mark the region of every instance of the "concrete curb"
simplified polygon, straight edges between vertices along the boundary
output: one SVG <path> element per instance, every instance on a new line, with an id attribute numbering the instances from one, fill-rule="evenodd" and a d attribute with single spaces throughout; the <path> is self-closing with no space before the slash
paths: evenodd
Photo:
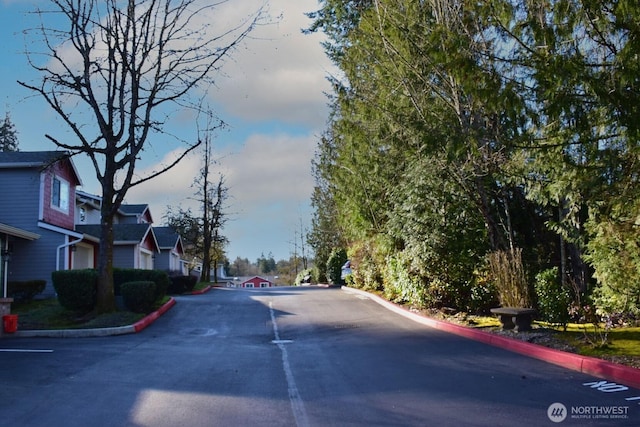
<path id="1" fill-rule="evenodd" d="M 430 327 L 517 353 L 576 371 L 640 389 L 640 369 L 624 366 L 596 358 L 561 351 L 536 344 L 518 340 L 455 324 L 422 316 L 390 302 L 376 295 L 357 289 L 342 286 L 343 291 L 362 295 L 409 319 Z"/>
<path id="2" fill-rule="evenodd" d="M 211 290 L 213 286 L 209 285 L 205 288 L 200 290 L 194 291 L 193 291 L 189 294 L 194 295 L 200 295 L 205 293 Z"/>
<path id="3" fill-rule="evenodd" d="M 51 330 L 33 330 L 17 331 L 11 335 L 17 337 L 41 337 L 64 338 L 99 337 L 129 334 L 140 332 L 156 320 L 163 314 L 176 304 L 175 298 L 169 298 L 171 299 L 156 311 L 148 315 L 139 321 L 133 324 L 119 327 L 101 328 L 79 329 Z"/>

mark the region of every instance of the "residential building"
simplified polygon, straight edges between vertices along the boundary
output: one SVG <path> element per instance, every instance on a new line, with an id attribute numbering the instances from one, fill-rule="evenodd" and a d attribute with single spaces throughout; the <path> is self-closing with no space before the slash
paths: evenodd
<path id="1" fill-rule="evenodd" d="M 187 263 L 183 260 L 184 250 L 181 236 L 171 227 L 152 227 L 157 240 L 159 249 L 159 253 L 156 257 L 155 264 L 155 268 L 175 273 L 178 272 L 182 275 L 188 275 Z"/>
<path id="2" fill-rule="evenodd" d="M 52 271 L 96 267 L 100 233 L 102 197 L 83 192 L 77 188 L 82 182 L 69 153 L 62 151 L 44 151 L 40 152 L 0 152 L 0 282 L 5 290 L 7 281 L 15 281 L 39 279 L 48 282 L 44 295 L 54 295 L 51 279 Z M 152 215 L 147 204 L 122 204 L 114 218 L 114 246 L 113 261 L 115 267 L 150 269 L 156 268 L 186 273 L 181 258 L 184 252 L 180 236 L 165 227 L 154 228 Z M 162 237 L 159 241 L 156 232 Z"/>
<path id="3" fill-rule="evenodd" d="M 36 279 L 46 280 L 48 284 L 46 292 L 52 292 L 51 281 L 51 272 L 60 269 L 69 268 L 72 257 L 71 246 L 83 239 L 83 235 L 75 230 L 74 216 L 75 192 L 77 186 L 81 185 L 81 180 L 69 154 L 62 151 L 44 151 L 42 152 L 0 152 L 0 247 L 4 256 L 1 275 L 3 281 L 14 280 L 18 281 Z"/>
<path id="4" fill-rule="evenodd" d="M 239 287 L 246 288 L 260 288 L 273 287 L 274 283 L 267 279 L 259 276 L 253 276 L 253 277 L 241 281 Z"/>

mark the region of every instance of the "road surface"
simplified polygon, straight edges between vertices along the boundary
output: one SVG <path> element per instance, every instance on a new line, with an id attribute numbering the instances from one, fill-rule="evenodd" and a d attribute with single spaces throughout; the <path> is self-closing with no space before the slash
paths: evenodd
<path id="1" fill-rule="evenodd" d="M 95 338 L 0 338 L 0 425 L 21 427 L 34 426 L 157 426 L 529 426 L 562 425 L 640 426 L 640 390 L 606 381 L 423 326 L 388 310 L 365 297 L 336 289 L 294 287 L 247 290 L 218 288 L 202 295 L 176 297 L 178 303 L 158 320 L 138 334 Z"/>

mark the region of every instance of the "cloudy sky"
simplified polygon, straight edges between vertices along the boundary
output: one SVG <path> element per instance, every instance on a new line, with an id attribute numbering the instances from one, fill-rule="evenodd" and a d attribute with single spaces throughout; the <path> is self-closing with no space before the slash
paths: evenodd
<path id="1" fill-rule="evenodd" d="M 309 228 L 311 210 L 309 204 L 313 181 L 310 171 L 310 163 L 328 114 L 326 93 L 331 89 L 325 77 L 334 71 L 321 46 L 321 35 L 303 35 L 300 29 L 308 27 L 310 21 L 303 13 L 318 9 L 318 0 L 269 0 L 268 11 L 277 23 L 259 26 L 225 64 L 207 99 L 228 127 L 214 134 L 214 155 L 218 160 L 215 171 L 224 174 L 229 189 L 228 220 L 223 233 L 230 241 L 226 255 L 232 260 L 239 256 L 254 261 L 262 254 L 272 253 L 276 259 L 288 259 L 293 253 L 295 239 L 299 251 L 301 229 Z M 33 15 L 27 14 L 37 5 L 44 7 L 47 0 L 0 0 L 0 116 L 8 111 L 17 130 L 21 151 L 52 150 L 57 148 L 43 137 L 46 133 L 64 139 L 68 132 L 45 103 L 17 84 L 17 80 L 35 81 L 38 76 L 29 65 L 23 53 L 27 48 L 33 50 L 32 39 L 22 33 L 33 24 Z M 199 156 L 190 156 L 172 171 L 130 191 L 126 203 L 149 203 L 156 225 L 162 225 L 167 206 L 186 207 L 193 204 L 194 190 L 191 185 L 200 165 Z M 219 29 L 222 23 L 238 22 L 262 4 L 263 0 L 229 0 L 212 19 Z M 152 169 L 181 149 L 176 141 L 162 144 L 155 143 L 145 152 L 140 175 Z M 95 194 L 100 193 L 93 169 L 86 159 L 76 158 L 75 162 L 83 181 L 82 190 Z M 187 114 L 182 117 L 178 114 L 171 132 L 186 140 L 193 140 L 196 127 L 195 118 Z"/>

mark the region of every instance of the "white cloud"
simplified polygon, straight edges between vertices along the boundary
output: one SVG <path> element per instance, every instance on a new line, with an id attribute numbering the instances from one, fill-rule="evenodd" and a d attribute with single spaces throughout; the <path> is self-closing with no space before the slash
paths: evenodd
<path id="1" fill-rule="evenodd" d="M 228 170 L 225 174 L 232 192 L 239 194 L 235 197 L 241 198 L 248 207 L 253 208 L 264 203 L 275 202 L 285 203 L 291 200 L 296 201 L 310 197 L 312 185 L 310 169 L 310 163 L 315 143 L 313 136 L 294 137 L 283 133 L 274 135 L 253 135 L 246 142 L 239 154 L 223 159 L 223 167 Z"/>
<path id="2" fill-rule="evenodd" d="M 225 175 L 230 197 L 229 206 L 230 219 L 223 232 L 231 241 L 227 254 L 232 259 L 239 255 L 254 260 L 262 253 L 272 252 L 277 259 L 288 258 L 295 233 L 300 234 L 300 222 L 308 224 L 310 210 L 309 201 L 312 190 L 311 161 L 317 141 L 316 135 L 325 123 L 328 113 L 327 100 L 323 92 L 331 90 L 325 76 L 333 70 L 320 45 L 323 36 L 300 34 L 312 22 L 303 14 L 318 8 L 317 0 L 270 0 L 269 7 L 272 16 L 282 15 L 282 19 L 276 24 L 257 27 L 224 65 L 216 87 L 210 90 L 209 95 L 221 118 L 230 125 L 229 132 L 217 136 L 220 151 L 214 154 L 220 159 L 219 170 Z M 126 203 L 149 203 L 156 225 L 162 225 L 166 206 L 194 207 L 192 182 L 201 166 L 197 155 L 189 155 L 169 172 L 128 191 Z M 40 104 L 15 115 L 16 123 L 24 123 L 23 134 L 28 142 L 21 149 L 44 149 L 41 134 L 65 135 L 50 117 L 55 115 Z M 238 0 L 223 3 L 219 13 L 208 21 L 214 34 L 248 16 L 262 4 L 263 0 Z M 155 136 L 153 144 L 147 146 L 136 174 L 142 178 L 179 153 L 166 137 Z M 191 113 L 176 109 L 171 115 L 167 130 L 183 140 L 193 140 L 196 129 L 196 118 Z M 96 193 L 100 191 L 88 160 L 78 157 L 76 162 L 85 184 L 84 190 Z M 37 121 L 38 127 L 32 126 L 35 115 L 43 118 Z"/>
<path id="3" fill-rule="evenodd" d="M 266 10 L 268 17 L 255 27 L 238 47 L 230 52 L 220 64 L 222 69 L 215 78 L 216 85 L 208 91 L 209 99 L 219 108 L 222 117 L 235 116 L 251 122 L 270 121 L 274 120 L 291 124 L 300 124 L 317 128 L 324 124 L 328 110 L 325 93 L 331 89 L 326 76 L 335 69 L 320 47 L 323 36 L 319 33 L 308 35 L 301 34 L 301 30 L 309 27 L 312 22 L 305 14 L 318 8 L 316 0 L 271 0 Z M 263 4 L 264 0 L 224 1 L 202 12 L 192 23 L 193 28 L 207 32 L 205 38 L 216 38 L 220 46 L 226 46 L 239 33 L 232 28 L 244 29 Z M 65 59 L 65 65 L 69 66 L 79 60 L 77 52 L 67 43 L 59 48 L 58 54 Z M 49 64 L 53 68 L 59 68 L 60 64 Z"/>
<path id="4" fill-rule="evenodd" d="M 314 135 L 294 136 L 282 133 L 273 135 L 267 134 L 255 134 L 249 137 L 237 152 L 214 153 L 220 163 L 214 167 L 214 174 L 221 172 L 225 177 L 230 196 L 227 211 L 230 219 L 223 232 L 231 241 L 228 255 L 233 259 L 237 256 L 248 257 L 253 260 L 263 253 L 273 252 L 277 259 L 288 257 L 288 246 L 294 235 L 294 231 L 299 232 L 300 222 L 308 224 L 309 200 L 313 187 L 310 165 L 316 143 Z M 168 205 L 185 208 L 191 207 L 196 214 L 199 208 L 193 198 L 196 189 L 190 187 L 201 167 L 200 156 L 194 154 L 185 158 L 172 170 L 146 183 L 131 189 L 127 195 L 127 203 L 149 203 L 156 226 L 164 223 L 162 218 Z M 158 164 L 139 171 L 138 175 L 143 176 L 158 168 Z M 161 163 L 167 163 L 176 156 L 177 151 L 166 155 Z M 218 182 L 215 175 L 211 181 Z"/>
<path id="5" fill-rule="evenodd" d="M 271 16 L 281 15 L 281 20 L 276 24 L 261 26 L 255 29 L 245 43 L 246 49 L 233 52 L 233 60 L 226 63 L 223 70 L 226 76 L 219 79 L 218 89 L 209 93 L 228 113 L 253 121 L 279 120 L 289 123 L 299 123 L 317 128 L 323 125 L 326 119 L 327 107 L 327 100 L 324 93 L 331 89 L 325 76 L 334 68 L 320 46 L 322 39 L 321 34 L 302 35 L 301 30 L 310 26 L 311 20 L 303 14 L 318 8 L 317 2 L 312 0 L 306 1 L 274 0 L 269 3 Z"/>

